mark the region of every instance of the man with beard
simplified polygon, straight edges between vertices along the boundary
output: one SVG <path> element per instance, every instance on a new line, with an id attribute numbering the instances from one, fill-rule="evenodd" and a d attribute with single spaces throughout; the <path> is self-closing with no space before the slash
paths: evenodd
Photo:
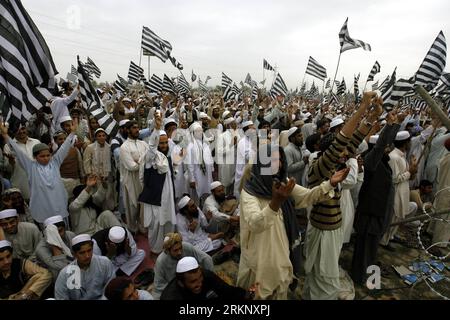
<path id="1" fill-rule="evenodd" d="M 203 207 L 203 211 L 212 213 L 212 222 L 216 224 L 218 231 L 226 233 L 228 231 L 233 231 L 229 228 L 234 229 L 239 226 L 239 210 L 237 210 L 237 206 L 234 206 L 234 210 L 230 212 L 223 212 L 222 207 L 226 200 L 225 189 L 221 182 L 216 181 L 211 184 L 211 190 L 212 194 L 206 199 Z"/>
<path id="2" fill-rule="evenodd" d="M 176 277 L 167 286 L 164 290 L 161 296 L 161 300 L 207 300 L 211 299 L 218 300 L 253 300 L 256 286 L 252 287 L 247 291 L 238 287 L 231 286 L 226 283 L 212 271 L 202 269 L 194 257 L 184 257 L 177 263 L 176 272 Z"/>
<path id="3" fill-rule="evenodd" d="M 212 218 L 212 213 L 208 212 L 206 215 L 195 205 L 194 201 L 187 196 L 184 196 L 178 203 L 179 212 L 177 215 L 177 226 L 178 230 L 183 237 L 183 239 L 197 248 L 207 253 L 220 248 L 222 244 L 220 240 L 224 236 L 224 232 L 214 233 L 207 233 L 206 229 L 210 226 L 210 222 Z"/>
<path id="4" fill-rule="evenodd" d="M 144 179 L 144 187 L 138 199 L 143 204 L 144 223 L 144 227 L 148 228 L 148 239 L 150 248 L 152 254 L 157 255 L 162 251 L 164 235 L 174 231 L 176 223 L 175 196 L 174 183 L 173 164 L 169 152 L 168 136 L 166 132 L 161 130 L 162 120 L 160 115 L 156 115 L 155 120 L 155 129 L 150 138 L 149 149 L 145 158 Z"/>
<path id="5" fill-rule="evenodd" d="M 237 150 L 237 155 L 235 175 L 234 188 L 234 195 L 239 201 L 240 193 L 240 186 L 245 167 L 249 162 L 253 160 L 255 154 L 256 142 L 256 129 L 252 121 L 247 121 L 242 124 L 242 128 L 244 133 L 244 137 L 240 139 L 238 143 Z"/>
<path id="6" fill-rule="evenodd" d="M 364 180 L 359 193 L 358 203 L 354 225 L 356 233 L 351 275 L 354 282 L 358 284 L 362 284 L 367 276 L 367 267 L 377 263 L 377 254 L 379 243 L 383 235 L 389 226 L 392 215 L 392 209 L 394 202 L 394 188 L 392 180 L 392 170 L 389 164 L 389 156 L 390 148 L 388 147 L 393 141 L 405 117 L 391 112 L 386 117 L 387 124 L 379 136 L 371 136 L 369 140 L 369 150 L 364 157 Z"/>
<path id="7" fill-rule="evenodd" d="M 0 228 L 2 228 L 5 236 L 5 240 L 11 242 L 14 249 L 13 257 L 35 261 L 35 250 L 42 237 L 41 233 L 36 225 L 26 222 L 19 222 L 18 215 L 16 209 L 7 209 L 0 212 Z"/>
<path id="8" fill-rule="evenodd" d="M 126 276 L 130 277 L 139 266 L 145 258 L 145 254 L 144 250 L 138 248 L 130 232 L 121 226 L 116 226 L 105 229 L 99 231 L 92 236 L 92 239 L 95 240 L 101 253 L 94 252 L 94 254 L 98 254 L 109 258 L 113 264 L 115 272 L 117 276 Z"/>
<path id="9" fill-rule="evenodd" d="M 27 222 L 34 223 L 34 221 L 29 210 L 28 206 L 24 200 L 21 190 L 17 188 L 11 188 L 4 191 L 2 198 L 3 205 L 5 209 L 16 209 L 19 217 L 19 222 Z"/>
<path id="10" fill-rule="evenodd" d="M 286 156 L 287 163 L 288 167 L 288 176 L 295 179 L 298 184 L 302 184 L 302 179 L 304 172 L 305 166 L 308 162 L 308 158 L 303 156 L 302 153 L 301 147 L 303 144 L 303 135 L 300 128 L 294 127 L 289 129 L 288 134 L 289 143 L 284 149 Z"/>
<path id="11" fill-rule="evenodd" d="M 149 148 L 147 143 L 138 139 L 140 135 L 137 121 L 132 120 L 127 123 L 128 133 L 128 138 L 122 145 L 119 152 L 120 166 L 120 180 L 123 190 L 123 202 L 125 210 L 126 221 L 128 228 L 131 232 L 135 233 L 140 229 L 138 197 L 142 191 L 143 185 L 139 175 L 144 171 L 145 158 Z"/>
<path id="12" fill-rule="evenodd" d="M 171 280 L 175 278 L 176 274 L 176 268 L 178 261 L 184 257 L 189 256 L 195 257 L 201 267 L 206 270 L 214 271 L 212 258 L 206 253 L 198 249 L 189 243 L 182 240 L 181 234 L 177 233 L 168 233 L 164 239 L 164 250 L 157 258 L 154 268 L 155 274 L 152 294 L 155 299 L 159 299 L 164 289 Z"/>

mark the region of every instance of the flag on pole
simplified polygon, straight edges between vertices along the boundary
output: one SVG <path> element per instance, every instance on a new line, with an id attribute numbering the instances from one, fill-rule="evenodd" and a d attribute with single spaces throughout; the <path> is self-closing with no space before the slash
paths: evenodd
<path id="1" fill-rule="evenodd" d="M 91 58 L 87 57 L 87 62 L 85 64 L 91 72 L 92 73 L 97 77 L 95 78 L 100 78 L 101 74 L 101 73 L 100 69 L 99 69 Z"/>
<path id="2" fill-rule="evenodd" d="M 144 73 L 144 69 L 140 67 L 132 61 L 131 61 L 129 69 L 128 78 L 133 81 L 140 82 Z"/>
<path id="3" fill-rule="evenodd" d="M 155 74 L 154 73 L 149 81 L 150 87 L 150 92 L 159 93 L 160 93 L 163 87 L 163 83 L 162 79 Z"/>
<path id="4" fill-rule="evenodd" d="M 341 53 L 348 50 L 359 48 L 363 48 L 364 50 L 371 51 L 371 46 L 367 43 L 363 42 L 363 41 L 351 38 L 347 27 L 348 18 L 347 18 L 339 33 L 339 38 L 341 49 L 340 51 Z"/>
<path id="5" fill-rule="evenodd" d="M 263 63 L 263 68 L 270 71 L 274 71 L 274 69 L 264 58 Z"/>
<path id="6" fill-rule="evenodd" d="M 373 81 L 375 75 L 380 72 L 380 64 L 376 61 L 370 72 L 370 73 L 367 79 L 367 82 L 372 81 Z"/>
<path id="7" fill-rule="evenodd" d="M 179 70 L 183 70 L 183 65 L 178 62 L 175 58 L 171 56 L 172 46 L 168 41 L 164 40 L 157 35 L 147 27 L 143 26 L 141 46 L 143 50 L 143 55 L 152 55 L 158 57 L 161 61 L 165 63 L 169 59 L 174 66 Z"/>
<path id="8" fill-rule="evenodd" d="M 165 74 L 164 75 L 163 82 L 162 91 L 167 91 L 165 92 L 171 93 L 175 95 L 176 95 L 176 89 L 174 84 L 172 80 Z"/>
<path id="9" fill-rule="evenodd" d="M 323 81 L 324 81 L 327 76 L 326 69 L 321 65 L 312 57 L 310 56 L 306 70 L 306 74 L 308 74 L 317 78 Z"/>
<path id="10" fill-rule="evenodd" d="M 231 86 L 232 80 L 232 79 L 228 77 L 225 73 L 222 72 L 222 87 L 225 88 L 229 86 Z"/>
<path id="11" fill-rule="evenodd" d="M 193 82 L 195 82 L 196 81 L 197 77 L 194 73 L 192 69 L 191 80 Z"/>
<path id="12" fill-rule="evenodd" d="M 279 73 L 278 73 L 270 91 L 270 93 L 271 97 L 275 98 L 280 95 L 285 97 L 287 95 L 288 91 L 287 87 L 283 79 Z"/>

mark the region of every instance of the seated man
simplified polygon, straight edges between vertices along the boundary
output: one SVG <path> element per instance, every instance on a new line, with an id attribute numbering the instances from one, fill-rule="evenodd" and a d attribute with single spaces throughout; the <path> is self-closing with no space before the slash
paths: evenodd
<path id="1" fill-rule="evenodd" d="M 118 301 L 125 300 L 153 300 L 152 295 L 148 291 L 144 290 L 140 290 L 136 289 L 134 284 L 132 280 L 126 277 L 118 277 L 111 280 L 108 284 L 105 289 L 105 295 L 108 300 Z"/>
<path id="2" fill-rule="evenodd" d="M 26 222 L 19 222 L 19 218 L 16 209 L 7 209 L 0 212 L 0 228 L 2 228 L 5 234 L 5 239 L 12 243 L 14 249 L 13 258 L 28 259 L 35 262 L 35 250 L 42 237 L 42 235 L 38 228 L 35 224 Z"/>
<path id="3" fill-rule="evenodd" d="M 69 205 L 69 209 L 71 220 L 72 230 L 77 234 L 87 233 L 91 235 L 100 230 L 114 226 L 121 226 L 120 222 L 112 212 L 108 210 L 103 211 L 102 208 L 106 194 L 107 186 L 105 181 L 100 183 L 98 177 L 94 175 L 91 175 L 87 178 L 86 185 L 79 185 L 73 189 L 74 201 Z"/>
<path id="4" fill-rule="evenodd" d="M 4 240 L 0 240 L 0 299 L 19 300 L 24 300 L 39 299 L 42 294 L 51 283 L 52 278 L 51 273 L 47 270 L 38 266 L 29 260 L 18 258 L 13 258 L 13 248 L 11 242 Z"/>
<path id="5" fill-rule="evenodd" d="M 211 184 L 211 190 L 212 194 L 206 199 L 203 208 L 203 212 L 212 212 L 212 223 L 217 224 L 216 227 L 217 231 L 226 233 L 233 234 L 239 229 L 239 210 L 237 207 L 237 200 L 235 207 L 231 208 L 231 212 L 225 212 L 223 206 L 226 200 L 225 193 L 225 189 L 221 182 L 216 181 Z"/>
<path id="6" fill-rule="evenodd" d="M 420 183 L 419 188 L 414 190 L 410 190 L 410 201 L 416 203 L 418 208 L 418 214 L 422 214 L 423 207 L 424 203 L 432 203 L 433 201 L 433 185 L 430 181 L 426 180 L 421 180 Z"/>
<path id="7" fill-rule="evenodd" d="M 36 248 L 36 255 L 38 262 L 47 268 L 53 274 L 53 281 L 55 281 L 60 271 L 74 259 L 70 249 L 71 241 L 75 236 L 74 232 L 66 231 L 66 226 L 62 216 L 57 215 L 49 218 L 44 221 L 45 228 L 44 231 L 44 238 L 39 243 Z"/>
<path id="8" fill-rule="evenodd" d="M 176 277 L 167 286 L 162 293 L 161 300 L 200 300 L 215 299 L 238 300 L 249 300 L 254 298 L 254 288 L 249 289 L 249 291 L 238 287 L 234 287 L 227 284 L 213 272 L 208 270 L 203 270 L 198 264 L 197 260 L 192 257 L 183 257 L 178 263 L 176 269 Z"/>
<path id="9" fill-rule="evenodd" d="M 159 299 L 162 292 L 167 285 L 176 275 L 176 265 L 180 259 L 187 256 L 191 256 L 195 258 L 203 269 L 214 271 L 212 258 L 207 254 L 188 243 L 182 241 L 182 236 L 178 233 L 168 233 L 164 239 L 163 247 L 164 251 L 157 258 L 154 268 L 155 274 L 152 294 L 155 299 Z"/>
<path id="10" fill-rule="evenodd" d="M 114 267 L 109 259 L 105 257 L 92 254 L 94 243 L 89 234 L 82 234 L 72 238 L 72 249 L 75 260 L 61 270 L 57 278 L 55 285 L 55 296 L 56 300 L 104 300 L 104 290 L 109 281 L 114 278 Z"/>
<path id="11" fill-rule="evenodd" d="M 219 239 L 223 238 L 224 234 L 223 232 L 215 233 L 207 233 L 206 229 L 210 226 L 209 223 L 212 218 L 212 213 L 208 212 L 206 217 L 200 209 L 195 205 L 194 201 L 187 196 L 184 196 L 178 203 L 179 212 L 177 215 L 177 227 L 184 240 L 199 249 L 205 252 L 209 252 L 221 248 L 221 242 Z"/>
<path id="12" fill-rule="evenodd" d="M 5 209 L 16 209 L 19 218 L 19 222 L 26 222 L 35 223 L 32 217 L 28 206 L 23 198 L 21 190 L 17 188 L 11 188 L 6 190 L 5 190 L 2 196 L 2 202 Z"/>
<path id="13" fill-rule="evenodd" d="M 94 234 L 92 238 L 95 240 L 101 252 L 98 254 L 109 258 L 112 262 L 117 276 L 125 275 L 130 276 L 138 267 L 145 258 L 145 253 L 143 249 L 138 249 L 131 233 L 123 227 L 115 226 L 114 227 L 101 230 Z"/>

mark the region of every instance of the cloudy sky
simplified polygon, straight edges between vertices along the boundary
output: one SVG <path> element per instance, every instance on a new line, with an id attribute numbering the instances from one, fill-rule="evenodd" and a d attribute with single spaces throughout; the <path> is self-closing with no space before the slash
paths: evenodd
<path id="1" fill-rule="evenodd" d="M 450 40 L 450 0 L 379 0 L 375 1 L 333 0 L 298 1 L 252 0 L 247 1 L 227 0 L 174 0 L 168 1 L 120 0 L 21 0 L 47 41 L 60 74 L 64 77 L 70 70 L 70 64 L 76 65 L 76 56 L 80 55 L 83 61 L 89 56 L 102 71 L 101 81 L 115 81 L 117 73 L 126 78 L 130 60 L 139 64 L 142 25 L 148 27 L 173 45 L 172 55 L 184 65 L 183 73 L 189 78 L 192 70 L 204 80 L 208 74 L 212 79 L 209 84 L 219 84 L 222 70 L 238 83 L 243 80 L 248 72 L 259 82 L 263 77 L 262 62 L 264 58 L 278 69 L 290 89 L 301 85 L 309 55 L 326 67 L 328 77 L 334 76 L 339 53 L 338 33 L 347 16 L 350 36 L 368 43 L 373 47 L 371 52 L 358 49 L 347 51 L 342 54 L 337 79 L 345 77 L 348 88 L 354 73 L 361 72 L 361 82 L 362 86 L 376 59 L 381 63 L 381 72 L 374 80 L 383 78 L 397 67 L 397 75 L 406 77 L 414 74 L 440 30 Z M 169 61 L 164 64 L 153 56 L 150 63 L 151 73 L 174 75 L 179 74 Z M 147 57 L 143 57 L 141 64 L 148 74 Z M 310 83 L 315 79 L 307 75 L 305 81 Z M 271 80 L 270 72 L 266 71 L 265 77 Z"/>

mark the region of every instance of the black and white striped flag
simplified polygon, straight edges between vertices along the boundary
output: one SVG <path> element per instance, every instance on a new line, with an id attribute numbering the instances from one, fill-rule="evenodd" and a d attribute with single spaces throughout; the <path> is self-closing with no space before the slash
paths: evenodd
<path id="1" fill-rule="evenodd" d="M 414 80 L 415 79 L 412 78 L 408 79 L 400 79 L 397 81 L 395 83 L 390 94 L 387 98 L 387 100 L 382 100 L 384 101 L 383 106 L 385 110 L 392 110 L 402 99 L 407 93 L 412 91 L 414 94 Z"/>
<path id="2" fill-rule="evenodd" d="M 318 89 L 315 85 L 314 80 L 313 83 L 310 89 L 306 95 L 307 98 L 312 99 L 317 98 L 317 96 L 319 93 Z"/>
<path id="3" fill-rule="evenodd" d="M 371 46 L 367 43 L 363 42 L 363 41 L 351 38 L 347 27 L 348 18 L 347 18 L 339 33 L 339 38 L 341 49 L 340 51 L 341 53 L 348 50 L 359 48 L 363 48 L 364 50 L 371 51 Z"/>
<path id="4" fill-rule="evenodd" d="M 303 95 L 305 93 L 306 89 L 306 83 L 303 83 L 300 89 L 300 94 Z"/>
<path id="5" fill-rule="evenodd" d="M 325 86 L 325 89 L 329 89 L 331 86 L 331 79 L 328 79 Z"/>
<path id="6" fill-rule="evenodd" d="M 233 82 L 231 78 L 229 78 L 223 71 L 222 73 L 222 88 L 227 88 L 225 87 L 231 86 L 232 82 Z"/>
<path id="7" fill-rule="evenodd" d="M 99 97 L 96 91 L 92 85 L 85 70 L 82 65 L 78 57 L 78 75 L 80 90 L 81 99 L 83 107 L 92 115 L 96 118 L 99 124 L 106 132 L 110 136 L 115 136 L 118 130 L 118 125 L 116 121 L 112 117 L 112 116 L 105 111 L 102 101 Z"/>
<path id="8" fill-rule="evenodd" d="M 95 78 L 100 78 L 101 74 L 101 72 L 99 68 L 96 65 L 93 60 L 88 57 L 87 58 L 87 63 L 86 61 L 85 66 L 91 71 L 89 72 L 93 74 L 97 77 Z"/>
<path id="9" fill-rule="evenodd" d="M 128 79 L 133 81 L 140 82 L 142 77 L 144 73 L 144 69 L 140 67 L 132 61 L 131 60 L 128 75 Z"/>
<path id="10" fill-rule="evenodd" d="M 150 92 L 159 93 L 160 93 L 163 87 L 163 83 L 162 79 L 155 74 L 154 73 L 149 81 L 150 85 Z"/>
<path id="11" fill-rule="evenodd" d="M 324 81 L 327 76 L 326 69 L 321 65 L 312 57 L 310 55 L 308 63 L 306 70 L 306 73 L 319 79 L 323 81 Z"/>
<path id="12" fill-rule="evenodd" d="M 412 102 L 413 106 L 415 110 L 421 111 L 425 110 L 428 106 L 428 105 L 424 100 L 420 99 L 413 99 Z"/>
<path id="13" fill-rule="evenodd" d="M 360 76 L 360 74 L 357 75 L 359 76 L 354 76 L 354 91 L 355 101 L 358 102 L 359 100 L 359 87 L 358 83 Z"/>
<path id="14" fill-rule="evenodd" d="M 29 119 L 35 111 L 40 109 L 52 96 L 52 92 L 55 88 L 56 82 L 55 75 L 58 74 L 49 49 L 43 37 L 20 1 L 16 0 L 0 1 L 0 91 L 4 94 L 5 100 L 3 104 L 2 113 L 12 130 L 16 130 L 20 123 Z"/>
<path id="15" fill-rule="evenodd" d="M 76 77 L 78 74 L 77 70 L 72 64 L 71 66 L 71 74 Z"/>
<path id="16" fill-rule="evenodd" d="M 253 85 L 251 97 L 252 101 L 254 101 L 255 102 L 258 97 L 258 87 L 255 85 L 254 87 Z"/>
<path id="17" fill-rule="evenodd" d="M 208 89 L 206 85 L 202 82 L 200 78 L 198 80 L 198 84 L 200 92 L 204 94 L 208 92 Z"/>
<path id="18" fill-rule="evenodd" d="M 226 102 L 230 100 L 235 99 L 236 95 L 234 91 L 232 86 L 230 85 L 228 85 L 224 90 L 223 96 L 223 100 Z"/>
<path id="19" fill-rule="evenodd" d="M 387 102 L 389 97 L 390 97 L 393 90 L 394 85 L 396 80 L 396 68 L 395 68 L 392 74 L 389 78 L 389 80 L 383 85 L 383 88 L 379 87 L 381 88 L 379 90 L 382 92 L 381 97 L 383 101 L 383 107 L 386 111 L 390 111 L 392 108 L 384 102 Z"/>
<path id="20" fill-rule="evenodd" d="M 183 94 L 190 94 L 190 87 L 188 83 L 183 74 L 182 73 L 179 77 L 178 75 L 178 93 Z"/>
<path id="21" fill-rule="evenodd" d="M 176 95 L 176 89 L 174 84 L 172 80 L 165 74 L 164 74 L 162 90 L 163 91 Z"/>
<path id="22" fill-rule="evenodd" d="M 343 95 L 347 89 L 345 82 L 345 79 L 343 78 L 342 82 L 338 85 L 337 90 L 337 95 L 340 96 L 338 95 Z"/>
<path id="23" fill-rule="evenodd" d="M 281 96 L 285 97 L 288 93 L 288 90 L 286 85 L 283 79 L 279 73 L 278 73 L 270 91 L 270 95 L 273 97 Z"/>
<path id="24" fill-rule="evenodd" d="M 372 84 L 372 91 L 374 91 L 378 89 L 379 84 L 379 80 L 376 81 L 376 82 Z"/>
<path id="25" fill-rule="evenodd" d="M 124 84 L 122 83 L 118 80 L 116 80 L 113 85 L 113 86 L 116 90 L 121 92 L 124 93 L 126 92 L 126 86 L 122 85 Z"/>
<path id="26" fill-rule="evenodd" d="M 172 46 L 168 41 L 164 40 L 158 36 L 152 31 L 147 27 L 144 26 L 143 28 L 141 46 L 145 55 L 152 55 L 158 57 L 162 62 L 166 62 L 168 58 L 177 69 L 183 70 L 182 64 L 178 63 L 175 58 L 171 56 Z"/>
<path id="27" fill-rule="evenodd" d="M 389 74 L 377 89 L 378 90 L 382 92 L 384 92 L 384 91 L 386 87 L 390 81 L 390 77 Z"/>
<path id="28" fill-rule="evenodd" d="M 195 82 L 196 81 L 197 77 L 194 73 L 192 69 L 191 80 L 193 82 Z"/>
<path id="29" fill-rule="evenodd" d="M 274 71 L 274 68 L 265 60 L 267 59 L 263 59 L 263 68 L 267 70 Z"/>
<path id="30" fill-rule="evenodd" d="M 415 76 L 415 85 L 420 85 L 426 89 L 427 91 L 431 91 L 437 85 L 440 78 L 442 74 L 446 64 L 446 40 L 444 35 L 442 31 L 440 31 L 424 59 Z"/>
<path id="31" fill-rule="evenodd" d="M 370 73 L 367 79 L 367 82 L 372 81 L 373 81 L 375 75 L 380 72 L 381 68 L 380 70 L 380 64 L 376 61 L 370 72 Z"/>
<path id="32" fill-rule="evenodd" d="M 247 73 L 247 75 L 244 81 L 244 83 L 248 84 L 250 86 L 254 85 L 253 84 L 252 78 L 251 77 L 249 73 Z"/>

